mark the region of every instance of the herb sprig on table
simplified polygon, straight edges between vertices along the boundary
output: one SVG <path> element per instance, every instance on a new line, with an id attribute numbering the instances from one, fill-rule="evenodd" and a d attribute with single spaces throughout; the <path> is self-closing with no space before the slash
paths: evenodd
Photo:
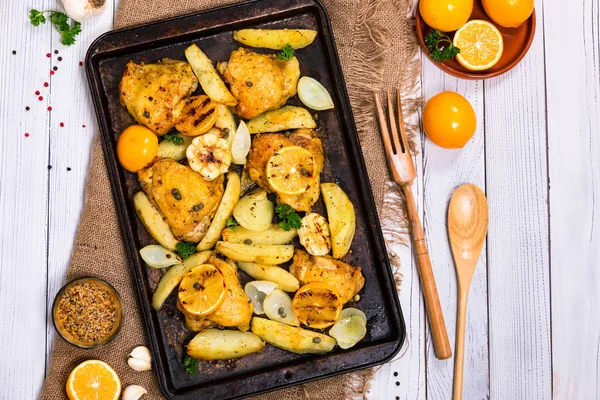
<path id="1" fill-rule="evenodd" d="M 294 56 L 294 51 L 292 45 L 288 43 L 283 47 L 282 52 L 278 54 L 278 58 L 284 61 L 286 61 L 290 59 Z"/>
<path id="2" fill-rule="evenodd" d="M 281 221 L 279 222 L 279 226 L 282 230 L 289 231 L 293 229 L 297 229 L 301 228 L 301 218 L 291 206 L 287 204 L 280 204 L 274 209 L 278 217 Z"/>
<path id="3" fill-rule="evenodd" d="M 73 45 L 76 41 L 76 37 L 81 31 L 81 24 L 78 22 L 74 22 L 71 26 L 69 23 L 69 16 L 63 12 L 51 11 L 50 10 L 42 11 L 34 9 L 30 10 L 29 19 L 34 26 L 38 26 L 46 23 L 46 17 L 43 15 L 47 13 L 50 20 L 62 37 L 61 43 L 66 46 Z"/>
<path id="4" fill-rule="evenodd" d="M 426 36 L 424 40 L 427 47 L 430 53 L 430 56 L 432 60 L 440 62 L 449 59 L 453 59 L 460 53 L 460 49 L 457 47 L 455 47 L 450 39 L 447 35 L 443 34 L 438 30 L 434 30 Z"/>
<path id="5" fill-rule="evenodd" d="M 176 248 L 177 251 L 182 258 L 185 259 L 189 258 L 190 256 L 196 252 L 196 245 L 193 243 L 188 242 L 184 241 L 180 241 L 182 242 L 177 243 Z"/>

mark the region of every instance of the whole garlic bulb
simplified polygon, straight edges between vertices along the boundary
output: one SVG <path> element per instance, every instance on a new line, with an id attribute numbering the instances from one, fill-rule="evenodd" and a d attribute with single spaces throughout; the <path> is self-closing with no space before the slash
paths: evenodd
<path id="1" fill-rule="evenodd" d="M 133 370 L 138 371 L 146 371 L 151 369 L 151 357 L 150 352 L 148 348 L 144 346 L 135 347 L 129 355 L 128 364 Z"/>
<path id="2" fill-rule="evenodd" d="M 93 17 L 102 14 L 104 11 L 106 3 L 106 0 L 62 0 L 62 2 L 66 12 L 69 16 L 69 17 L 78 22 L 84 22 Z"/>
<path id="3" fill-rule="evenodd" d="M 147 394 L 147 393 L 146 389 L 141 386 L 137 385 L 129 385 L 123 390 L 122 395 L 122 400 L 137 400 L 145 394 Z"/>

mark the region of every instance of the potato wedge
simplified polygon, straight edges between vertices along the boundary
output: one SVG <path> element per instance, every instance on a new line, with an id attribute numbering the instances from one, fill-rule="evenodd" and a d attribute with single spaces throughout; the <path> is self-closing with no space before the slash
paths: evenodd
<path id="1" fill-rule="evenodd" d="M 265 245 L 253 244 L 249 245 L 218 241 L 216 247 L 216 251 L 235 261 L 273 265 L 279 264 L 288 261 L 293 257 L 294 249 L 294 245 Z"/>
<path id="2" fill-rule="evenodd" d="M 205 251 L 192 254 L 189 258 L 185 260 L 181 263 L 173 266 L 162 276 L 153 295 L 152 304 L 153 308 L 157 310 L 159 309 L 170 294 L 179 284 L 183 278 L 184 274 L 193 268 L 206 262 L 214 253 L 211 251 Z"/>
<path id="3" fill-rule="evenodd" d="M 299 354 L 316 353 L 325 353 L 333 350 L 337 342 L 335 339 L 327 335 L 297 327 L 290 326 L 282 323 L 258 317 L 253 317 L 251 324 L 251 331 L 261 339 L 274 346 L 284 350 Z"/>
<path id="4" fill-rule="evenodd" d="M 139 192 L 133 196 L 133 203 L 138 216 L 148 232 L 156 241 L 164 247 L 170 250 L 175 250 L 176 246 L 179 241 L 175 239 L 168 225 L 164 220 L 162 216 L 149 200 L 145 193 Z"/>
<path id="5" fill-rule="evenodd" d="M 296 292 L 299 288 L 299 281 L 293 274 L 280 267 L 272 265 L 264 265 L 252 263 L 238 262 L 239 269 L 243 271 L 254 279 L 259 280 L 264 280 L 276 283 L 281 290 L 288 292 Z"/>
<path id="6" fill-rule="evenodd" d="M 239 358 L 254 353 L 263 351 L 265 344 L 259 337 L 252 333 L 235 330 L 205 329 L 197 334 L 190 342 L 187 346 L 187 354 L 197 360 L 227 360 Z"/>
<path id="7" fill-rule="evenodd" d="M 220 204 L 218 207 L 214 217 L 202 241 L 197 245 L 196 250 L 201 251 L 211 249 L 221 237 L 221 233 L 225 227 L 228 218 L 231 217 L 233 210 L 240 197 L 240 179 L 237 173 L 230 170 L 227 175 L 227 184 Z"/>
<path id="8" fill-rule="evenodd" d="M 188 47 L 185 51 L 185 55 L 193 70 L 204 92 L 214 101 L 230 106 L 235 106 L 237 102 L 217 72 L 212 63 L 212 62 L 198 46 L 194 44 Z"/>
<path id="9" fill-rule="evenodd" d="M 282 50 L 288 43 L 295 49 L 303 48 L 311 44 L 316 37 L 318 31 L 305 29 L 242 29 L 244 30 L 235 31 L 233 36 L 235 40 L 249 47 L 264 48 L 275 50 Z"/>
<path id="10" fill-rule="evenodd" d="M 356 220 L 354 206 L 345 193 L 339 186 L 334 183 L 322 183 L 321 190 L 323 200 L 326 206 L 331 234 L 331 238 L 332 256 L 339 259 L 345 255 L 350 249 L 355 232 L 356 224 Z"/>
<path id="11" fill-rule="evenodd" d="M 178 134 L 174 136 L 183 139 L 183 145 L 178 145 L 172 142 L 173 141 L 162 140 L 158 146 L 157 158 L 171 158 L 177 161 L 185 160 L 186 156 L 186 152 L 187 148 L 194 138 L 195 137 L 187 136 L 182 134 Z"/>
<path id="12" fill-rule="evenodd" d="M 295 106 L 285 106 L 273 111 L 268 111 L 259 115 L 247 122 L 247 126 L 251 134 L 261 133 L 278 132 L 286 130 L 306 128 L 313 129 L 317 127 L 317 125 L 309 111 L 304 108 Z"/>
<path id="13" fill-rule="evenodd" d="M 232 112 L 226 105 L 219 103 L 217 106 L 217 120 L 215 124 L 216 127 L 222 130 L 230 146 L 233 139 L 235 135 L 237 129 L 237 125 L 234 117 Z"/>
<path id="14" fill-rule="evenodd" d="M 287 231 L 281 229 L 277 224 L 273 224 L 267 229 L 260 232 L 251 231 L 241 226 L 236 227 L 235 232 L 233 229 L 229 228 L 224 229 L 222 233 L 222 240 L 227 242 L 238 243 L 246 243 L 248 240 L 252 242 L 248 244 L 261 244 L 278 245 L 290 243 L 298 234 L 298 231 L 294 229 Z"/>

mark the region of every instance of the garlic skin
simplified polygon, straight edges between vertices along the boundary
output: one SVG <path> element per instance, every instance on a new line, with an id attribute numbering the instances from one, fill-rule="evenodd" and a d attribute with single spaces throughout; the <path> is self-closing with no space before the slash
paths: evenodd
<path id="1" fill-rule="evenodd" d="M 145 394 L 147 394 L 147 393 L 146 389 L 141 386 L 137 385 L 129 385 L 123 390 L 121 398 L 123 400 L 137 400 Z"/>
<path id="2" fill-rule="evenodd" d="M 130 354 L 127 361 L 130 368 L 136 371 L 146 371 L 151 370 L 151 356 L 150 352 L 148 348 L 144 346 L 139 346 L 134 348 Z"/>
<path id="3" fill-rule="evenodd" d="M 62 0 L 63 5 L 67 14 L 74 20 L 81 23 L 86 21 L 95 16 L 97 16 L 103 13 L 105 9 L 106 4 L 106 0 Z"/>

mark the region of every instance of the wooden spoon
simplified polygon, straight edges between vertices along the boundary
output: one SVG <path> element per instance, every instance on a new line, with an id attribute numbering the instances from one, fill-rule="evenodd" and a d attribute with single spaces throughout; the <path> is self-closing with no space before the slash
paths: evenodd
<path id="1" fill-rule="evenodd" d="M 453 195 L 450 202 L 448 214 L 448 229 L 453 258 L 455 263 L 458 285 L 458 296 L 454 377 L 453 400 L 462 400 L 463 384 L 464 356 L 464 348 L 466 317 L 468 295 L 471 282 L 484 242 L 487 233 L 488 223 L 488 205 L 485 195 L 481 189 L 476 186 L 468 184 L 458 188 Z"/>

